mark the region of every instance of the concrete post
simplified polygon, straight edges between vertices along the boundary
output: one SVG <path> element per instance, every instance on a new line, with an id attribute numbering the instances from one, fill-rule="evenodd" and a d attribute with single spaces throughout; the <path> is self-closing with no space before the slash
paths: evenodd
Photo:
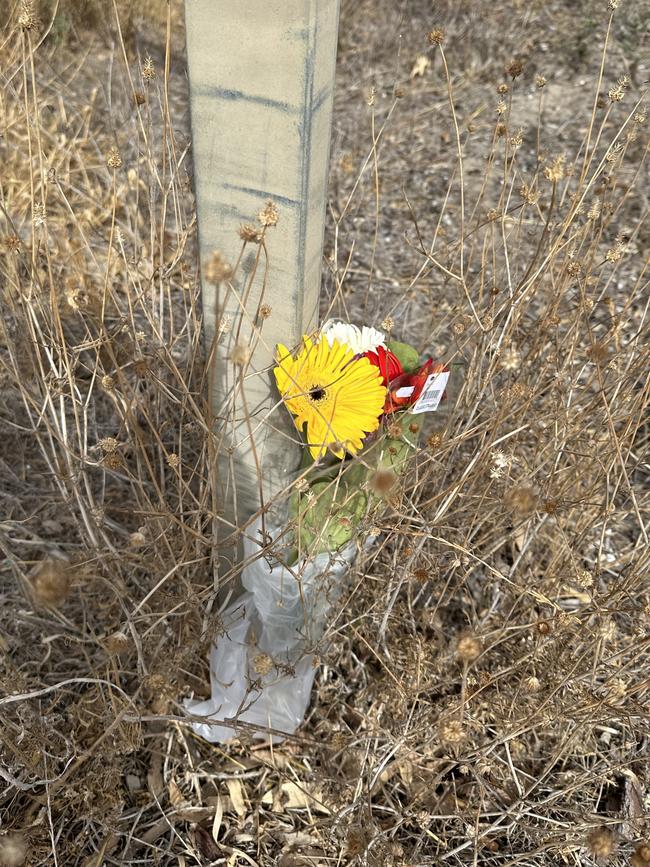
<path id="1" fill-rule="evenodd" d="M 216 249 L 233 265 L 243 246 L 237 231 L 241 223 L 253 223 L 269 198 L 278 206 L 279 223 L 267 232 L 268 271 L 263 256 L 251 281 L 259 246 L 250 244 L 231 284 L 223 283 L 217 289 L 203 277 L 206 346 L 212 345 L 217 323 L 229 323 L 215 346 L 212 399 L 217 426 L 221 433 L 219 499 L 226 519 L 236 525 L 245 521 L 288 482 L 300 459 L 297 435 L 272 386 L 273 349 L 278 340 L 291 347 L 317 323 L 339 5 L 339 0 L 185 0 L 194 164 L 202 270 Z M 240 356 L 252 348 L 252 356 L 243 373 L 231 356 Z M 258 316 L 261 303 L 272 309 L 267 319 Z"/>

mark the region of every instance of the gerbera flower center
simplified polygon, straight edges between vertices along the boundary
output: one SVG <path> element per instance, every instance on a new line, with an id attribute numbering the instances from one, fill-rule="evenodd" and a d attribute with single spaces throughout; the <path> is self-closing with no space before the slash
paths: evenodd
<path id="1" fill-rule="evenodd" d="M 326 395 L 326 389 L 320 386 L 316 385 L 310 388 L 308 393 L 310 399 L 314 402 L 318 402 L 324 399 Z"/>

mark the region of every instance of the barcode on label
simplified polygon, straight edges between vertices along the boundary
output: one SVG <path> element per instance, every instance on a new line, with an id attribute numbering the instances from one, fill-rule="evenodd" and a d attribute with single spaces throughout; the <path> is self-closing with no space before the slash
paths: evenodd
<path id="1" fill-rule="evenodd" d="M 426 381 L 420 396 L 412 408 L 413 414 L 436 410 L 446 387 L 449 376 L 449 372 L 444 372 L 431 374 Z"/>

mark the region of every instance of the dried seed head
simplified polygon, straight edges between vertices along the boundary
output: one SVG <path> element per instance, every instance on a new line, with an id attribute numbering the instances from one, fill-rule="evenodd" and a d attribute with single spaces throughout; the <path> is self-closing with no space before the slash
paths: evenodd
<path id="1" fill-rule="evenodd" d="M 104 646 L 107 652 L 112 655 L 118 655 L 130 649 L 132 642 L 129 636 L 122 631 L 117 631 L 104 639 Z"/>
<path id="2" fill-rule="evenodd" d="M 109 151 L 107 158 L 107 165 L 109 168 L 116 169 L 122 166 L 122 159 L 120 154 L 116 146 L 112 146 Z"/>
<path id="3" fill-rule="evenodd" d="M 537 88 L 541 89 L 542 88 L 547 84 L 547 79 L 542 75 L 537 75 L 535 81 Z"/>
<path id="4" fill-rule="evenodd" d="M 506 94 L 509 92 L 509 88 L 508 84 L 504 83 L 502 83 L 498 86 L 497 91 L 498 93 L 504 95 L 502 94 Z"/>
<path id="5" fill-rule="evenodd" d="M 393 330 L 394 324 L 394 319 L 390 316 L 386 316 L 384 320 L 382 321 L 381 326 L 382 330 L 389 332 Z"/>
<path id="6" fill-rule="evenodd" d="M 102 462 L 103 466 L 111 470 L 117 470 L 123 468 L 123 460 L 122 455 L 116 451 L 114 452 L 110 452 L 104 455 Z"/>
<path id="7" fill-rule="evenodd" d="M 23 0 L 18 20 L 18 25 L 25 30 L 31 30 L 37 27 L 39 23 L 39 20 L 34 9 L 34 3 L 29 0 Z"/>
<path id="8" fill-rule="evenodd" d="M 606 342 L 602 341 L 595 341 L 591 346 L 587 348 L 586 353 L 587 358 L 592 362 L 598 365 L 606 365 L 610 359 L 610 348 Z"/>
<path id="9" fill-rule="evenodd" d="M 564 155 L 558 155 L 553 161 L 553 162 L 544 169 L 544 174 L 547 179 L 554 183 L 559 182 L 565 175 L 565 159 Z"/>
<path id="10" fill-rule="evenodd" d="M 612 831 L 608 827 L 594 828 L 588 835 L 586 843 L 589 851 L 595 859 L 600 860 L 606 859 L 612 855 L 615 847 L 615 839 Z"/>
<path id="11" fill-rule="evenodd" d="M 260 318 L 264 319 L 268 319 L 272 313 L 272 309 L 270 305 L 266 303 L 262 303 L 259 309 Z"/>
<path id="12" fill-rule="evenodd" d="M 643 841 L 638 844 L 630 860 L 631 867 L 648 867 L 650 864 L 650 843 Z"/>
<path id="13" fill-rule="evenodd" d="M 533 674 L 525 679 L 524 685 L 527 690 L 531 692 L 538 692 L 541 686 L 540 680 Z"/>
<path id="14" fill-rule="evenodd" d="M 401 439 L 403 432 L 402 428 L 399 422 L 393 420 L 387 427 L 387 432 L 389 437 L 393 439 Z"/>
<path id="15" fill-rule="evenodd" d="M 3 867 L 21 867 L 25 864 L 28 853 L 28 846 L 24 837 L 20 834 L 15 833 L 11 833 L 0 838 L 0 864 Z"/>
<path id="16" fill-rule="evenodd" d="M 21 242 L 19 236 L 12 234 L 5 237 L 4 243 L 9 253 L 19 253 L 21 249 Z"/>
<path id="17" fill-rule="evenodd" d="M 39 603 L 55 608 L 61 605 L 68 597 L 71 587 L 71 575 L 70 564 L 66 561 L 55 559 L 48 559 L 41 562 L 31 576 L 31 585 L 34 596 Z"/>
<path id="18" fill-rule="evenodd" d="M 101 378 L 101 384 L 105 391 L 111 391 L 115 388 L 115 383 L 113 377 L 107 374 Z"/>
<path id="19" fill-rule="evenodd" d="M 519 369 L 521 364 L 521 358 L 520 354 L 516 348 L 512 346 L 508 346 L 501 354 L 499 360 L 502 368 L 507 371 L 515 371 Z"/>
<path id="20" fill-rule="evenodd" d="M 511 386 L 510 392 L 511 396 L 516 399 L 530 397 L 531 393 L 531 389 L 527 384 L 520 382 L 516 382 Z"/>
<path id="21" fill-rule="evenodd" d="M 538 503 L 538 497 L 532 486 L 521 485 L 510 488 L 506 493 L 504 499 L 506 507 L 515 514 L 521 517 L 528 517 L 536 510 Z"/>
<path id="22" fill-rule="evenodd" d="M 586 589 L 593 586 L 594 581 L 594 577 L 592 572 L 588 570 L 579 570 L 577 577 L 577 582 L 579 586 Z"/>
<path id="23" fill-rule="evenodd" d="M 169 453 L 166 458 L 166 462 L 170 468 L 174 469 L 178 469 L 180 465 L 180 459 L 178 455 L 174 453 Z"/>
<path id="24" fill-rule="evenodd" d="M 514 80 L 522 74 L 523 70 L 523 64 L 521 60 L 517 59 L 513 59 L 510 63 L 505 70 L 508 75 Z"/>
<path id="25" fill-rule="evenodd" d="M 471 633 L 465 633 L 459 637 L 456 648 L 456 654 L 461 661 L 467 663 L 471 663 L 479 657 L 482 651 L 482 646 L 481 642 L 477 636 Z"/>
<path id="26" fill-rule="evenodd" d="M 434 451 L 440 448 L 443 442 L 443 435 L 438 432 L 434 432 L 427 440 L 427 444 L 428 448 Z"/>
<path id="27" fill-rule="evenodd" d="M 132 547 L 136 548 L 141 547 L 146 544 L 147 540 L 145 530 L 143 526 L 136 531 L 131 533 L 129 537 L 129 542 Z"/>
<path id="28" fill-rule="evenodd" d="M 611 102 L 619 102 L 623 100 L 626 90 L 630 84 L 630 80 L 628 76 L 624 76 L 617 81 L 617 85 L 608 91 L 608 96 Z"/>
<path id="29" fill-rule="evenodd" d="M 439 734 L 442 742 L 451 745 L 458 745 L 465 739 L 466 735 L 462 722 L 457 719 L 443 719 L 439 724 Z"/>
<path id="30" fill-rule="evenodd" d="M 252 354 L 250 346 L 240 342 L 236 343 L 231 352 L 230 358 L 233 364 L 244 367 L 249 362 Z"/>
<path id="31" fill-rule="evenodd" d="M 259 213 L 258 218 L 262 226 L 269 227 L 277 225 L 279 218 L 279 214 L 277 206 L 272 200 L 268 200 L 264 209 Z"/>
<path id="32" fill-rule="evenodd" d="M 347 746 L 348 742 L 348 737 L 345 732 L 339 731 L 335 731 L 332 735 L 329 742 L 329 746 L 333 751 L 337 752 L 343 749 Z"/>
<path id="33" fill-rule="evenodd" d="M 238 233 L 241 240 L 247 243 L 259 243 L 262 238 L 262 233 L 259 228 L 249 223 L 240 225 Z"/>
<path id="34" fill-rule="evenodd" d="M 232 279 L 233 274 L 233 270 L 231 266 L 219 251 L 214 251 L 213 255 L 204 266 L 204 277 L 209 283 L 218 284 L 224 281 Z"/>
<path id="35" fill-rule="evenodd" d="M 47 221 L 47 215 L 45 205 L 42 201 L 34 204 L 33 209 L 32 220 L 34 227 L 37 227 L 45 225 Z"/>
<path id="36" fill-rule="evenodd" d="M 98 443 L 101 449 L 105 454 L 117 451 L 120 445 L 119 441 L 113 437 L 103 437 Z"/>
<path id="37" fill-rule="evenodd" d="M 434 28 L 427 33 L 427 40 L 430 45 L 441 45 L 444 40 L 445 34 L 443 29 L 439 28 Z"/>
<path id="38" fill-rule="evenodd" d="M 393 491 L 397 481 L 397 475 L 391 470 L 379 469 L 373 473 L 368 482 L 369 487 L 378 497 L 385 497 Z"/>
<path id="39" fill-rule="evenodd" d="M 142 73 L 145 80 L 150 81 L 156 76 L 156 73 L 152 58 L 148 53 L 143 64 Z"/>
<path id="40" fill-rule="evenodd" d="M 273 667 L 273 660 L 267 653 L 258 653 L 253 660 L 253 668 L 256 673 L 262 676 L 269 674 Z"/>

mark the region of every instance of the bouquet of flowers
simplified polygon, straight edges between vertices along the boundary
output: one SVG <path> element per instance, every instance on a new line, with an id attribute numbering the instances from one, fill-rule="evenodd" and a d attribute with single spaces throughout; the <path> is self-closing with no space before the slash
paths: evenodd
<path id="1" fill-rule="evenodd" d="M 353 538 L 362 517 L 405 468 L 421 427 L 413 416 L 436 409 L 444 395 L 449 374 L 445 366 L 428 358 L 421 364 L 417 350 L 407 344 L 390 339 L 376 328 L 329 321 L 314 338 L 304 337 L 302 347 L 294 354 L 281 344 L 277 348 L 277 365 L 274 372 L 279 392 L 307 446 L 303 463 L 304 474 L 291 503 L 291 514 L 297 526 L 296 540 L 301 556 L 336 550 Z M 348 458 L 356 454 L 362 459 L 351 462 Z"/>
<path id="2" fill-rule="evenodd" d="M 389 338 L 376 328 L 329 321 L 314 335 L 305 337 L 296 352 L 278 344 L 274 374 L 279 393 L 305 443 L 302 464 L 290 502 L 288 527 L 272 527 L 258 518 L 245 538 L 242 582 L 247 591 L 221 615 L 225 633 L 214 646 L 211 657 L 211 700 L 186 703 L 196 716 L 216 716 L 221 722 L 196 722 L 194 729 L 210 741 L 224 741 L 236 734 L 238 722 L 253 725 L 260 736 L 280 740 L 299 726 L 307 708 L 315 673 L 313 649 L 324 632 L 329 613 L 339 597 L 347 571 L 356 554 L 362 520 L 376 507 L 406 469 L 421 427 L 416 416 L 436 409 L 444 394 L 449 374 L 444 365 L 427 358 L 422 362 L 415 348 Z"/>

